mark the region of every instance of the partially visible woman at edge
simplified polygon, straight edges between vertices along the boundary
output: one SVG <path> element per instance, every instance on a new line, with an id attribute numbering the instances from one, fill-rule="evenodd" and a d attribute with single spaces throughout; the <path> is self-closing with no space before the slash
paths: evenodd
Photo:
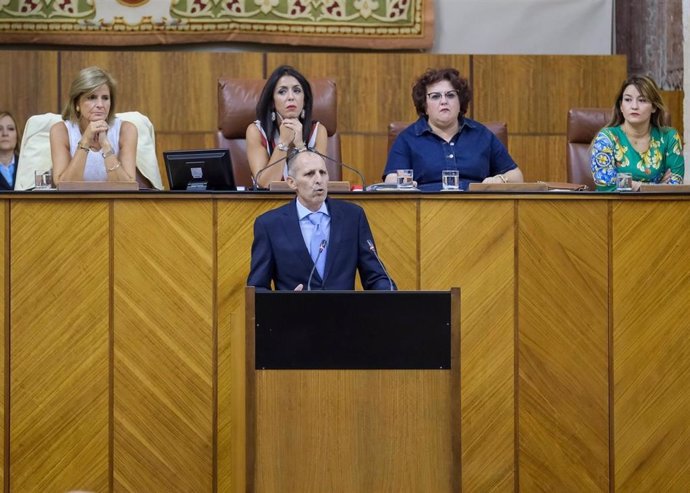
<path id="1" fill-rule="evenodd" d="M 21 138 L 15 119 L 12 114 L 6 111 L 0 111 L 0 190 L 13 190 L 16 177 L 18 163 L 19 149 Z"/>
<path id="2" fill-rule="evenodd" d="M 633 191 L 639 191 L 642 183 L 656 183 L 679 184 L 683 183 L 685 165 L 682 150 L 682 143 L 678 133 L 674 128 L 664 126 L 667 111 L 662 99 L 659 89 L 654 80 L 646 76 L 633 76 L 623 82 L 616 98 L 612 120 L 599 132 L 592 143 L 590 164 L 597 191 L 611 191 L 616 189 L 616 180 L 619 172 L 631 173 Z"/>
<path id="3" fill-rule="evenodd" d="M 53 179 L 56 184 L 62 181 L 134 181 L 136 170 L 137 129 L 134 124 L 120 120 L 114 116 L 117 98 L 116 83 L 110 74 L 101 68 L 95 66 L 82 69 L 71 85 L 68 100 L 62 114 L 63 121 L 52 126 L 50 132 L 51 155 L 53 164 Z"/>
<path id="4" fill-rule="evenodd" d="M 284 180 L 287 175 L 286 155 L 291 149 L 300 150 L 306 147 L 313 149 L 322 154 L 326 154 L 327 142 L 327 131 L 319 122 L 312 120 L 313 97 L 310 84 L 304 76 L 291 66 L 283 65 L 275 69 L 266 82 L 256 107 L 256 121 L 249 125 L 246 132 L 247 156 L 252 175 L 258 187 L 265 188 L 272 182 Z M 279 161 L 284 164 L 270 165 Z"/>

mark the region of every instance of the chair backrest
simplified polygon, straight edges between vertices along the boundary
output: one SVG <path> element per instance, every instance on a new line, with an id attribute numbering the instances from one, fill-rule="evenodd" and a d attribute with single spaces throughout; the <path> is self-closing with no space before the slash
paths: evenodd
<path id="1" fill-rule="evenodd" d="M 246 153 L 246 129 L 256 118 L 256 106 L 266 80 L 256 79 L 242 79 L 220 78 L 218 82 L 218 125 L 217 144 L 219 148 L 228 148 L 231 155 L 235 183 L 240 186 L 252 187 L 252 179 Z M 314 98 L 312 118 L 318 121 L 326 128 L 328 136 L 327 156 L 337 162 L 326 162 L 331 180 L 340 180 L 342 176 L 340 147 L 340 138 L 337 132 L 337 97 L 335 81 L 328 79 L 314 79 L 310 81 Z"/>
<path id="2" fill-rule="evenodd" d="M 567 145 L 566 154 L 567 176 L 568 182 L 587 185 L 590 190 L 595 190 L 590 164 L 590 146 L 597 133 L 605 126 L 612 116 L 612 108 L 572 108 L 568 111 L 567 130 Z"/>
<path id="3" fill-rule="evenodd" d="M 584 184 L 588 186 L 590 190 L 596 190 L 590 166 L 590 148 L 593 140 L 597 134 L 610 120 L 613 114 L 613 108 L 571 108 L 568 112 L 566 161 L 568 182 Z M 665 125 L 671 126 L 671 115 L 667 111 Z"/>
<path id="4" fill-rule="evenodd" d="M 482 124 L 487 127 L 503 144 L 507 149 L 508 143 L 508 134 L 506 122 L 487 122 Z M 401 132 L 410 125 L 410 123 L 401 121 L 394 121 L 389 123 L 388 130 L 388 150 L 389 152 L 399 133 Z"/>
<path id="5" fill-rule="evenodd" d="M 34 176 L 36 171 L 44 172 L 52 169 L 52 162 L 49 136 L 51 127 L 62 120 L 61 115 L 53 113 L 46 113 L 32 116 L 27 120 L 20 148 L 19 165 L 15 185 L 15 190 L 25 190 L 33 188 L 35 184 Z M 138 112 L 127 112 L 115 114 L 124 121 L 131 121 L 137 128 L 138 133 L 137 146 L 137 174 L 136 178 L 141 187 L 163 189 L 155 148 L 155 134 L 153 126 L 148 117 Z"/>

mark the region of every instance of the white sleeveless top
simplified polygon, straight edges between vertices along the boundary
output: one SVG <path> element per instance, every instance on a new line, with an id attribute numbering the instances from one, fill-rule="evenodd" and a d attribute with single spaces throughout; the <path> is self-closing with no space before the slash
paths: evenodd
<path id="1" fill-rule="evenodd" d="M 101 152 L 90 151 L 87 156 L 83 178 L 84 181 L 107 181 L 107 173 L 104 160 L 102 156 Z M 64 121 L 68 132 L 70 147 L 70 153 L 73 157 L 78 150 L 78 144 L 83 136 L 77 123 L 71 121 Z M 119 142 L 120 130 L 122 121 L 118 118 L 115 118 L 107 133 L 108 139 L 112 146 L 112 149 L 115 155 L 119 155 Z"/>
<path id="2" fill-rule="evenodd" d="M 279 135 L 277 132 L 274 138 L 273 146 L 269 146 L 268 142 L 268 138 L 265 131 L 262 126 L 260 120 L 256 120 L 254 123 L 258 129 L 261 135 L 264 146 L 270 158 L 271 152 L 271 147 L 275 148 L 279 142 Z M 312 127 L 312 130 L 306 147 L 314 148 L 316 144 L 316 140 L 318 132 L 320 125 L 318 121 L 315 121 Z M 287 161 L 283 168 L 283 180 L 287 179 L 288 174 Z"/>

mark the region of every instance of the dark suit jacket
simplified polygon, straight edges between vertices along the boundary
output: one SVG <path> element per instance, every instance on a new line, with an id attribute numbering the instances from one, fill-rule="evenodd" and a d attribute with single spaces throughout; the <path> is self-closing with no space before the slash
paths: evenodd
<path id="1" fill-rule="evenodd" d="M 14 190 L 13 186 L 10 186 L 2 174 L 0 174 L 0 190 Z M 16 182 L 16 176 L 18 168 L 19 160 L 18 156 L 16 156 L 15 159 L 15 167 L 14 171 L 13 182 Z"/>
<path id="2" fill-rule="evenodd" d="M 251 269 L 246 284 L 260 288 L 271 289 L 271 280 L 277 290 L 293 290 L 298 285 L 303 283 L 305 291 L 310 273 L 314 265 L 301 233 L 295 200 L 285 205 L 267 212 L 256 219 L 254 226 L 254 241 L 252 246 Z M 363 288 L 386 290 L 391 289 L 388 277 L 369 248 L 367 240 L 374 241 L 364 210 L 355 204 L 337 200 L 326 199 L 331 219 L 329 240 L 323 280 L 315 270 L 310 289 L 353 290 L 355 282 L 355 271 L 359 270 Z"/>

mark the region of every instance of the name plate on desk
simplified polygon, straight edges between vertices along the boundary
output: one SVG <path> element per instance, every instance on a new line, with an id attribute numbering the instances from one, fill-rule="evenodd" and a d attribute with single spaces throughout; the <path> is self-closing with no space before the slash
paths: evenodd
<path id="1" fill-rule="evenodd" d="M 349 181 L 329 181 L 328 186 L 328 192 L 350 192 L 350 185 Z M 269 184 L 269 191 L 276 192 L 293 191 L 288 185 L 286 181 L 274 181 Z"/>
<path id="2" fill-rule="evenodd" d="M 130 182 L 118 181 L 64 181 L 57 184 L 57 191 L 139 191 L 139 184 L 135 181 Z"/>
<path id="3" fill-rule="evenodd" d="M 480 192 L 544 192 L 548 191 L 548 187 L 546 183 L 470 183 L 467 191 L 474 192 L 482 191 Z"/>
<path id="4" fill-rule="evenodd" d="M 672 193 L 690 193 L 690 185 L 684 184 L 672 185 L 674 184 L 641 184 L 640 189 L 641 192 L 649 192 Z"/>

